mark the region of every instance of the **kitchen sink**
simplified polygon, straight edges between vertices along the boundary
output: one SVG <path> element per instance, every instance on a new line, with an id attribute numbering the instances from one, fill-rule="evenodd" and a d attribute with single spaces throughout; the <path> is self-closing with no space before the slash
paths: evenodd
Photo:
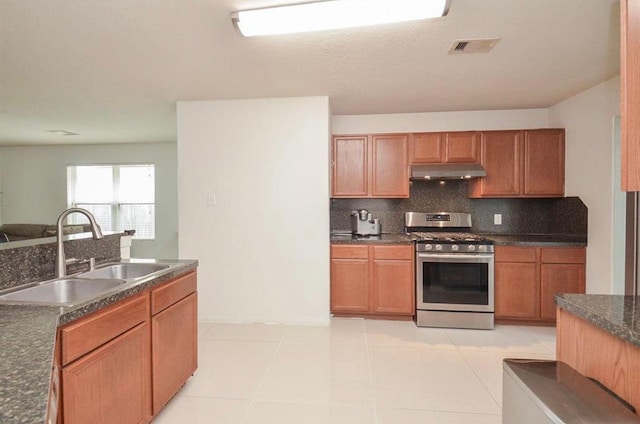
<path id="1" fill-rule="evenodd" d="M 42 304 L 60 306 L 70 306 L 88 300 L 117 287 L 125 283 L 123 279 L 94 279 L 72 278 L 66 278 L 62 279 L 54 280 L 11 292 L 0 296 L 0 301 L 6 301 L 24 303 Z"/>
<path id="2" fill-rule="evenodd" d="M 78 277 L 93 279 L 110 279 L 131 280 L 144 277 L 158 271 L 165 270 L 171 266 L 170 264 L 140 263 L 118 263 L 116 264 L 109 264 L 101 267 L 94 270 L 78 274 Z"/>

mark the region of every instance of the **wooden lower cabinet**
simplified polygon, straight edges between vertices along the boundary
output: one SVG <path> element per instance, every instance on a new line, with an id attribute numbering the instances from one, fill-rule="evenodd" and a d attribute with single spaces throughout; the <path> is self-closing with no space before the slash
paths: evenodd
<path id="1" fill-rule="evenodd" d="M 149 324 L 145 322 L 128 331 L 105 345 L 86 355 L 64 368 L 62 372 L 63 390 L 63 411 L 65 424 L 136 424 L 147 423 L 151 418 L 151 385 L 149 348 L 150 338 Z"/>
<path id="2" fill-rule="evenodd" d="M 372 282 L 373 296 L 372 295 L 371 311 L 375 313 L 386 314 L 412 315 L 415 308 L 414 301 L 414 297 L 410 295 L 415 290 L 413 276 L 413 267 L 411 261 L 401 260 L 373 260 Z"/>
<path id="3" fill-rule="evenodd" d="M 55 393 L 52 398 L 62 398 L 57 420 L 57 424 L 134 424 L 149 423 L 153 418 L 194 372 L 197 366 L 197 273 L 193 271 L 175 279 L 95 312 L 64 326 L 59 329 L 55 363 L 54 372 L 60 367 L 60 394 Z M 49 417 L 55 416 L 54 407 Z"/>
<path id="4" fill-rule="evenodd" d="M 567 363 L 585 376 L 595 379 L 633 406 L 636 410 L 640 410 L 640 347 L 616 336 L 575 315 L 568 311 L 559 308 L 558 312 L 557 333 L 557 360 Z"/>
<path id="5" fill-rule="evenodd" d="M 349 259 L 337 258 L 331 260 L 331 308 L 332 312 L 367 312 L 369 309 L 369 261 L 361 259 Z"/>
<path id="6" fill-rule="evenodd" d="M 537 294 L 538 279 L 537 278 L 537 267 L 535 263 L 496 263 L 495 270 L 495 318 L 515 318 L 534 319 L 539 316 L 539 300 Z"/>
<path id="7" fill-rule="evenodd" d="M 157 414 L 176 393 L 197 368 L 197 298 L 195 292 L 152 317 L 152 328 L 153 334 L 152 341 L 153 385 L 153 415 Z"/>
<path id="8" fill-rule="evenodd" d="M 554 324 L 556 309 L 554 298 L 555 293 L 585 293 L 585 248 L 524 247 L 496 246 L 495 251 L 495 318 L 505 321 L 512 320 L 537 321 Z"/>
<path id="9" fill-rule="evenodd" d="M 412 245 L 349 245 L 331 244 L 331 312 L 336 314 L 351 315 L 384 315 L 413 316 L 415 309 L 414 262 L 414 250 Z"/>
<path id="10" fill-rule="evenodd" d="M 542 307 L 541 312 L 541 319 L 556 320 L 556 307 L 554 297 L 556 293 L 585 293 L 585 264 L 547 264 L 543 263 L 540 267 L 541 268 L 540 279 L 541 303 Z"/>

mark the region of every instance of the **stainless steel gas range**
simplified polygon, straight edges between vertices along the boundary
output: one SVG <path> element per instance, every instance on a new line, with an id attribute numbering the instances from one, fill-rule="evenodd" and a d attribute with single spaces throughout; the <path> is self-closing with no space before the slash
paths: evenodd
<path id="1" fill-rule="evenodd" d="M 471 228 L 471 215 L 466 213 L 453 213 L 449 212 L 427 213 L 407 212 L 405 216 L 405 226 L 408 233 L 412 234 L 416 242 L 416 322 L 417 326 L 484 329 L 494 329 L 494 246 L 491 240 L 465 232 Z"/>

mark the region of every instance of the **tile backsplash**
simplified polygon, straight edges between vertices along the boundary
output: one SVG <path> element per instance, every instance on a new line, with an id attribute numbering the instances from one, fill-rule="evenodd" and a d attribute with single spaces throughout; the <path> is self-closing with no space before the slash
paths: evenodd
<path id="1" fill-rule="evenodd" d="M 389 233 L 404 232 L 404 213 L 409 211 L 418 212 L 466 212 L 472 214 L 473 232 L 504 234 L 564 234 L 587 235 L 587 208 L 579 197 L 535 199 L 471 199 L 467 197 L 468 182 L 463 180 L 445 180 L 443 185 L 440 181 L 412 181 L 410 199 L 331 199 L 330 214 L 330 230 L 350 230 L 350 211 L 360 209 L 368 209 L 375 218 L 381 218 L 382 232 Z M 494 214 L 502 214 L 502 225 L 494 225 Z"/>
<path id="2" fill-rule="evenodd" d="M 55 278 L 56 241 L 44 241 L 30 246 L 11 248 L 0 249 L 0 289 L 10 288 L 22 284 L 37 281 L 42 281 Z M 102 240 L 95 240 L 90 237 L 68 240 L 64 242 L 65 253 L 67 258 L 86 259 L 95 258 L 97 264 L 113 261 L 118 261 L 120 257 L 120 234 L 105 235 Z M 67 269 L 69 274 L 83 270 L 88 264 L 70 265 Z"/>

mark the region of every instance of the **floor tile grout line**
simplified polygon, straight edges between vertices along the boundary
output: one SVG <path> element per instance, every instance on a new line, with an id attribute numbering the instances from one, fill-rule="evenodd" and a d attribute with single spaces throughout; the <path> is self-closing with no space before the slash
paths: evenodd
<path id="1" fill-rule="evenodd" d="M 284 331 L 280 338 L 278 345 L 271 358 L 270 362 L 263 375 L 252 397 L 240 423 L 241 424 L 245 424 L 250 411 L 252 407 L 256 401 L 256 397 L 260 391 L 265 380 L 267 376 L 273 365 L 275 357 L 276 357 L 282 345 L 285 336 Z"/>
<path id="2" fill-rule="evenodd" d="M 374 417 L 374 424 L 378 424 L 378 412 L 377 403 L 373 394 L 374 389 L 373 388 L 374 384 L 372 366 L 373 368 L 373 362 L 371 354 L 367 332 L 366 319 L 362 319 L 362 327 L 364 338 L 364 343 L 367 357 L 367 361 L 369 377 L 369 383 L 370 381 L 369 389 L 371 390 L 372 402 Z"/>

